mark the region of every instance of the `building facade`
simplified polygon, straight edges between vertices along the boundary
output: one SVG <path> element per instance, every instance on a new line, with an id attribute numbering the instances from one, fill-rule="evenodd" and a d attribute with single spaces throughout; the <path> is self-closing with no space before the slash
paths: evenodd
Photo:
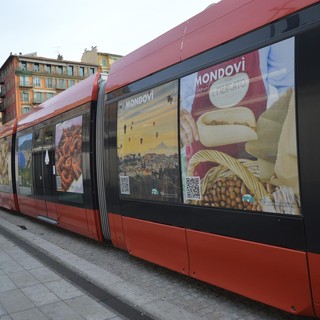
<path id="1" fill-rule="evenodd" d="M 57 59 L 38 57 L 36 53 L 26 55 L 10 55 L 0 69 L 0 112 L 2 115 L 2 123 L 7 122 L 31 110 L 36 106 L 48 99 L 92 74 L 96 73 L 99 69 L 98 64 L 69 61 L 64 60 L 60 54 Z"/>
<path id="2" fill-rule="evenodd" d="M 109 53 L 98 52 L 97 46 L 93 47 L 91 47 L 91 50 L 85 49 L 84 53 L 82 55 L 81 62 L 85 63 L 96 64 L 98 65 L 101 71 L 102 72 L 108 74 L 111 66 L 114 62 L 122 58 L 122 57 L 123 56 Z"/>

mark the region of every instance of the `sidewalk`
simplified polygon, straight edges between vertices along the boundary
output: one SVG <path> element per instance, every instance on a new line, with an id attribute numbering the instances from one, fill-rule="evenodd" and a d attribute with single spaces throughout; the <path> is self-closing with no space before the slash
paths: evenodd
<path id="1" fill-rule="evenodd" d="M 129 309 L 136 308 L 136 312 L 143 318 L 163 320 L 174 320 L 178 319 L 189 320 L 196 320 L 200 318 L 162 299 L 157 298 L 138 287 L 128 283 L 121 278 L 38 236 L 5 220 L 0 217 L 0 320 L 36 320 L 41 319 L 64 320 L 84 319 L 91 320 L 100 320 L 141 319 L 136 316 L 130 316 L 131 311 L 123 313 L 121 309 L 127 305 Z M 113 297 L 110 310 L 104 304 L 98 303 L 105 301 L 98 296 L 97 300 L 90 298 L 85 291 L 81 291 L 26 252 L 5 237 L 5 233 L 9 233 L 27 245 L 32 247 L 49 257 L 55 264 L 59 264 L 63 268 L 67 268 L 72 273 L 101 288 Z M 113 308 L 118 311 L 127 316 L 117 315 Z"/>
<path id="2" fill-rule="evenodd" d="M 90 320 L 104 320 L 108 319 L 117 320 L 123 319 L 94 300 L 54 272 L 6 238 L 2 236 L 0 230 L 0 320 L 43 320 L 47 319 L 58 320 L 81 320 L 85 319 Z M 17 226 L 12 227 L 18 232 Z"/>

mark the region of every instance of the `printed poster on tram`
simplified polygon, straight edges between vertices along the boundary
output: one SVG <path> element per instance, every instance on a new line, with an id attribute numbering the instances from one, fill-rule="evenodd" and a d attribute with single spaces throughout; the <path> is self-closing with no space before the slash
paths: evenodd
<path id="1" fill-rule="evenodd" d="M 56 175 L 57 191 L 77 193 L 83 194 L 82 158 L 82 116 L 79 116 L 56 125 L 55 144 L 56 147 L 55 152 L 56 161 L 55 163 Z"/>
<path id="2" fill-rule="evenodd" d="M 297 215 L 301 215 L 296 138 L 294 66 L 294 37 L 240 56 L 197 72 L 181 79 L 180 96 L 180 137 L 182 144 L 181 160 L 184 202 L 189 204 L 221 208 L 268 212 Z"/>
<path id="3" fill-rule="evenodd" d="M 11 162 L 10 141 L 7 137 L 0 139 L 0 189 L 2 189 L 2 187 L 9 186 L 10 179 L 11 173 L 11 166 L 9 165 Z"/>
<path id="4" fill-rule="evenodd" d="M 129 198 L 153 200 L 171 202 L 181 202 L 178 136 L 177 134 L 178 130 L 178 82 L 176 81 L 149 90 L 118 102 L 117 143 L 120 195 L 123 198 Z"/>
<path id="5" fill-rule="evenodd" d="M 19 193 L 26 194 L 32 194 L 32 165 L 33 167 L 32 160 L 32 133 L 31 133 L 18 137 L 18 189 Z"/>

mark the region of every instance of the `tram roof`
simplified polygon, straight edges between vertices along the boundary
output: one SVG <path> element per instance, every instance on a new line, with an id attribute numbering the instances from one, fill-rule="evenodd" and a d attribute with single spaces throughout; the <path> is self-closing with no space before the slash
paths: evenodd
<path id="1" fill-rule="evenodd" d="M 198 14 L 165 33 L 117 61 L 111 67 L 106 91 L 110 92 L 172 65 L 227 42 L 251 31 L 259 28 L 308 6 L 319 2 L 319 0 L 293 0 L 289 1 L 285 0 L 223 0 L 211 6 L 210 6 Z"/>

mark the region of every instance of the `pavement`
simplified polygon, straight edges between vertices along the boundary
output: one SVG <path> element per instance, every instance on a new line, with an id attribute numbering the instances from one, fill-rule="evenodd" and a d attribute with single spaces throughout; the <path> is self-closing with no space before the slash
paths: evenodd
<path id="1" fill-rule="evenodd" d="M 24 227 L 22 228 L 0 218 L 0 320 L 36 320 L 40 319 L 65 320 L 76 320 L 80 319 L 97 320 L 139 319 L 135 317 L 126 317 L 107 308 L 97 301 L 52 270 L 32 255 L 24 250 L 1 234 L 6 233 L 38 250 L 83 278 L 100 288 L 104 288 L 114 297 L 120 297 L 124 307 L 127 302 L 131 306 L 137 308 L 143 319 L 157 319 L 174 320 L 178 319 L 191 320 L 199 319 L 194 315 L 174 306 L 168 302 L 155 299 L 153 295 L 148 294 L 136 286 L 129 284 L 121 278 L 40 237 L 27 231 Z"/>
<path id="2" fill-rule="evenodd" d="M 60 320 L 86 319 L 91 320 L 102 320 L 106 319 L 121 320 L 226 320 L 290 320 L 299 318 L 245 298 L 195 280 L 136 258 L 123 251 L 106 244 L 102 244 L 28 217 L 0 210 L 0 320 L 14 319 L 29 320 L 45 319 Z"/>
<path id="3" fill-rule="evenodd" d="M 108 319 L 117 320 L 123 319 L 119 315 L 103 306 L 73 285 L 51 270 L 37 259 L 0 234 L 0 320 L 44 320 L 49 319 L 60 320 L 64 319 L 73 320 L 104 320 Z M 19 233 L 21 229 L 7 223 L 6 222 L 5 227 L 14 232 Z M 51 246 L 50 250 L 57 250 Z"/>

